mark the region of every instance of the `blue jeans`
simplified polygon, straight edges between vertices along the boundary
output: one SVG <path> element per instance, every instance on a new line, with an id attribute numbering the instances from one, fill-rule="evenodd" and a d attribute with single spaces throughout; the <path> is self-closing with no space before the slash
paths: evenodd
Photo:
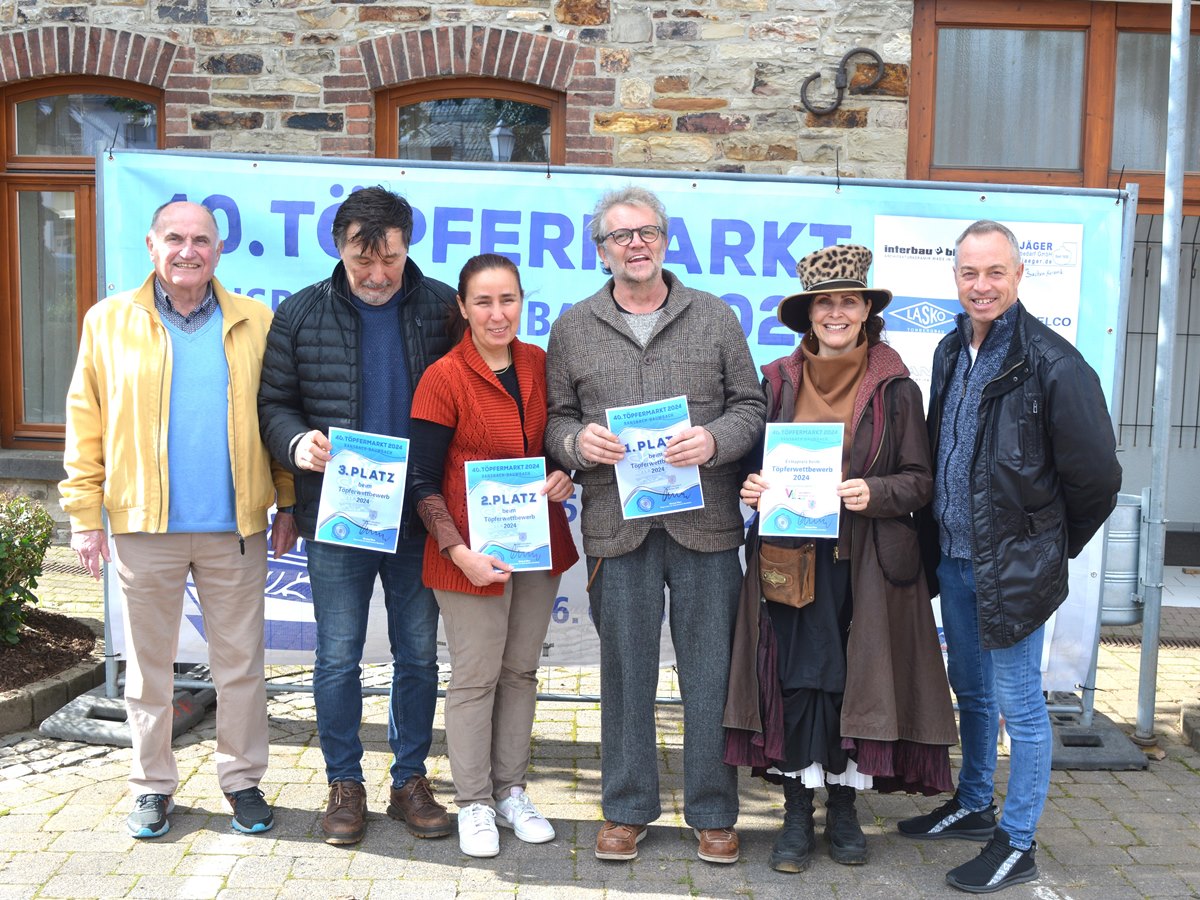
<path id="1" fill-rule="evenodd" d="M 1053 734 L 1042 688 L 1040 669 L 1045 628 L 1041 627 L 1010 648 L 986 650 L 981 647 L 975 580 L 972 561 L 942 556 L 937 572 L 941 587 L 942 619 L 948 651 L 948 676 L 958 702 L 963 762 L 959 776 L 958 799 L 963 808 L 974 812 L 988 809 L 993 801 L 999 719 L 1003 715 L 1011 743 L 1009 780 L 1000 825 L 1015 848 L 1030 848 L 1049 788 Z"/>
<path id="2" fill-rule="evenodd" d="M 432 592 L 422 584 L 422 564 L 425 539 L 401 539 L 394 554 L 310 541 L 306 542 L 309 575 L 317 630 L 314 689 L 318 731 L 329 783 L 344 780 L 364 781 L 361 763 L 363 749 L 359 734 L 362 716 L 361 661 L 367 628 L 369 607 L 377 575 L 382 580 L 393 666 L 388 723 L 388 739 L 394 758 L 390 769 L 393 786 L 400 786 L 414 774 L 426 774 L 425 761 L 431 745 L 437 690 L 436 644 L 438 609 Z"/>

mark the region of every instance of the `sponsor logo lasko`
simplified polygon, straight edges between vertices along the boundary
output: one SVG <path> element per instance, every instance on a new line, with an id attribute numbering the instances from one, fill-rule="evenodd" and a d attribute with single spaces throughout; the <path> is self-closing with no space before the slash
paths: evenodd
<path id="1" fill-rule="evenodd" d="M 889 320 L 889 325 L 899 325 L 899 330 L 944 330 L 954 322 L 955 311 L 951 310 L 935 301 L 925 299 L 907 298 L 915 301 L 906 305 L 889 307 L 885 313 Z"/>

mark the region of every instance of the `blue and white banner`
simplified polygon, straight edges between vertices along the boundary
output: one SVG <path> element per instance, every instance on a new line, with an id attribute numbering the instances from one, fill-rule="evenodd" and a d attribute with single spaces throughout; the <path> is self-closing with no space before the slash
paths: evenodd
<path id="1" fill-rule="evenodd" d="M 338 257 L 329 232 L 338 204 L 356 187 L 380 184 L 405 196 L 414 208 L 415 224 L 410 254 L 426 275 L 455 285 L 461 264 L 479 252 L 501 252 L 519 265 L 526 294 L 520 337 L 545 347 L 551 323 L 565 308 L 596 291 L 606 279 L 588 232 L 591 211 L 604 190 L 635 184 L 657 192 L 671 216 L 665 264 L 689 286 L 718 294 L 735 310 L 759 366 L 791 352 L 799 338 L 774 318 L 779 299 L 797 289 L 796 261 L 814 250 L 837 243 L 863 243 L 876 253 L 871 285 L 892 289 L 896 298 L 885 312 L 886 334 L 925 389 L 932 350 L 958 310 L 952 274 L 953 243 L 965 224 L 980 218 L 998 219 L 1014 228 L 1027 260 L 1022 295 L 1034 313 L 1075 342 L 1111 391 L 1117 362 L 1122 210 L 1111 193 L 974 186 L 859 182 L 720 174 L 510 168 L 386 160 L 309 159 L 154 151 L 110 151 L 97 156 L 102 282 L 108 294 L 138 285 L 149 269 L 144 240 L 154 208 L 171 199 L 197 200 L 214 210 L 225 243 L 217 274 L 226 287 L 276 307 L 292 293 L 328 276 Z M 547 663 L 594 663 L 598 647 L 589 619 L 581 564 L 565 576 L 547 637 Z M 1099 540 L 1072 565 L 1072 600 L 1094 612 L 1099 603 L 1101 548 Z M 1047 687 L 1068 690 L 1086 671 L 1092 633 L 1085 616 L 1071 634 L 1071 671 Z M 272 649 L 295 661 L 311 661 L 311 628 L 286 626 Z M 281 576 L 273 565 L 274 590 L 287 597 L 295 593 L 291 571 Z M 385 639 L 375 647 L 377 659 L 388 659 Z M 576 520 L 578 499 L 568 502 L 568 516 Z"/>

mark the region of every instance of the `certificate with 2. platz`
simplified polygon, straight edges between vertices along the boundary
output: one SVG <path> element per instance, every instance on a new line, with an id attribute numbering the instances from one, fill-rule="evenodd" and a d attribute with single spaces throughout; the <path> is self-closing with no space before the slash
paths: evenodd
<path id="1" fill-rule="evenodd" d="M 536 457 L 465 462 L 469 540 L 471 549 L 510 564 L 515 571 L 550 570 L 552 563 L 547 496 L 542 493 L 546 479 L 545 458 Z"/>

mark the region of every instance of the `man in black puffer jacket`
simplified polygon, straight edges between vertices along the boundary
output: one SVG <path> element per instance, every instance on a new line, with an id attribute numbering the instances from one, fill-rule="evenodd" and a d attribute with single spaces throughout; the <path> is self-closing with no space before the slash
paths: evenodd
<path id="1" fill-rule="evenodd" d="M 423 534 L 409 535 L 409 521 L 419 533 L 418 519 L 406 509 L 397 551 L 389 553 L 313 541 L 325 464 L 330 458 L 329 427 L 340 427 L 407 438 L 413 392 L 424 370 L 451 347 L 445 320 L 456 308 L 453 288 L 424 276 L 407 254 L 413 227 L 412 209 L 404 199 L 378 186 L 352 192 L 335 215 L 332 231 L 341 259 L 330 277 L 291 296 L 279 308 L 268 335 L 259 398 L 259 414 L 263 439 L 273 456 L 296 473 L 295 521 L 307 542 L 308 566 L 317 631 L 314 689 L 318 729 L 330 790 L 321 830 L 331 845 L 360 842 L 366 830 L 366 797 L 362 768 L 360 663 L 364 646 L 370 601 L 377 575 L 383 582 L 393 666 L 387 737 L 393 753 L 389 816 L 402 821 L 418 837 L 445 837 L 451 829 L 446 809 L 435 801 L 426 777 L 425 760 L 431 744 L 437 685 L 436 638 L 438 612 L 433 593 L 422 584 Z"/>
<path id="2" fill-rule="evenodd" d="M 1037 878 L 1034 833 L 1045 803 L 1050 779 L 1052 730 L 1042 691 L 1041 664 L 1046 621 L 1067 596 L 1068 560 L 1078 555 L 1112 512 L 1122 478 L 1111 421 L 1098 377 L 1075 347 L 1028 312 L 1017 297 L 1024 270 L 1016 237 L 1004 225 L 983 219 L 968 227 L 955 244 L 955 280 L 964 312 L 936 350 L 933 364 L 928 425 L 936 462 L 932 516 L 937 532 L 923 535 L 923 555 L 941 557 L 930 587 L 940 591 L 950 682 L 958 700 L 963 763 L 955 796 L 933 812 L 899 822 L 900 833 L 916 839 L 958 838 L 988 842 L 978 857 L 948 872 L 947 882 L 965 892 L 988 893 Z M 997 821 L 993 798 L 1000 715 L 1012 743 L 1003 816 Z"/>

